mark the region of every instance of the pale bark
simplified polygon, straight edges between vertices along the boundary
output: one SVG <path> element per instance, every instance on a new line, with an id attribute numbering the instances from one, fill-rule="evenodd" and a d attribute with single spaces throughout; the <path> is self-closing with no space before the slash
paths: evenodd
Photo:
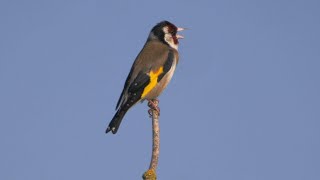
<path id="1" fill-rule="evenodd" d="M 152 155 L 150 163 L 149 168 L 143 175 L 143 179 L 146 180 L 155 180 L 157 179 L 156 175 L 156 171 L 158 164 L 159 155 L 160 149 L 160 139 L 159 116 L 159 108 L 154 108 L 157 107 L 158 107 L 159 100 L 152 100 L 152 105 L 149 104 L 150 110 L 148 111 L 150 115 L 152 118 L 152 141 L 153 139 L 152 148 Z"/>

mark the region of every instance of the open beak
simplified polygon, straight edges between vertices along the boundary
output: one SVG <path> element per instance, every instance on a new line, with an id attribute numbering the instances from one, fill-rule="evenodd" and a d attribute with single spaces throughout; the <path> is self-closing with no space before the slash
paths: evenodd
<path id="1" fill-rule="evenodd" d="M 176 35 L 177 39 L 181 39 L 185 38 L 181 35 L 178 34 Z M 177 30 L 177 32 L 185 30 L 187 28 L 182 28 L 178 27 Z"/>
<path id="2" fill-rule="evenodd" d="M 183 28 L 179 27 L 177 29 L 178 32 L 181 31 L 185 30 L 187 28 Z"/>

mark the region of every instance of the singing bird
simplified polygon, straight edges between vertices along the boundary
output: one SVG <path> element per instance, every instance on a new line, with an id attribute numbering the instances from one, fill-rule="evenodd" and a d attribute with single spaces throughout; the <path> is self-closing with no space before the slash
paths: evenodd
<path id="1" fill-rule="evenodd" d="M 185 29 L 183 28 L 179 28 L 167 21 L 162 21 L 153 27 L 144 46 L 136 58 L 127 77 L 121 94 L 116 106 L 116 113 L 106 129 L 106 133 L 110 132 L 116 134 L 123 118 L 129 109 L 138 102 L 142 102 L 144 100 L 148 100 L 150 103 L 158 97 L 166 87 L 170 81 L 172 77 L 179 59 L 178 48 L 179 40 L 185 37 L 182 36 L 176 33 Z"/>

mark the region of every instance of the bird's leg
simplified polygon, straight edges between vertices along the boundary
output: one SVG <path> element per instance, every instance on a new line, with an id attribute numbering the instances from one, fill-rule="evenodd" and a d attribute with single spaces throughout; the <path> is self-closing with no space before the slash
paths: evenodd
<path id="1" fill-rule="evenodd" d="M 159 117 L 160 115 L 160 108 L 158 106 L 159 100 L 157 99 L 151 99 L 153 100 L 148 100 L 148 107 L 150 107 L 150 109 L 148 111 L 149 115 L 152 116 L 152 111 L 155 110 L 158 114 Z"/>

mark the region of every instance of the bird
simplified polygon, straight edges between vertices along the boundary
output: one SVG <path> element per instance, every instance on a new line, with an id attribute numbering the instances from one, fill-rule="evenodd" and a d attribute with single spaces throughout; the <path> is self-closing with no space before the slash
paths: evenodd
<path id="1" fill-rule="evenodd" d="M 129 109 L 137 103 L 146 100 L 148 101 L 150 105 L 154 105 L 153 100 L 157 100 L 158 97 L 168 85 L 173 75 L 179 60 L 179 55 L 178 50 L 179 40 L 185 37 L 176 33 L 180 31 L 185 30 L 185 28 L 178 27 L 166 20 L 158 23 L 152 28 L 142 49 L 135 59 L 125 82 L 123 89 L 116 106 L 116 112 L 108 126 L 105 132 L 107 133 L 111 131 L 114 134 L 116 134 L 123 118 Z M 153 108 L 159 112 L 158 106 Z"/>

